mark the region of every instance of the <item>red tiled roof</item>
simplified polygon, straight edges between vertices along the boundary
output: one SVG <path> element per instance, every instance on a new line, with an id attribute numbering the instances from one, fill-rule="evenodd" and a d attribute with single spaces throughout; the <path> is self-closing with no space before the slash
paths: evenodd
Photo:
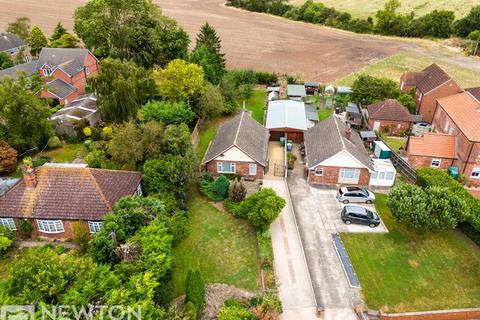
<path id="1" fill-rule="evenodd" d="M 443 109 L 470 141 L 480 141 L 480 102 L 476 99 L 468 92 L 463 92 L 461 93 L 442 98 L 437 99 L 438 105 Z"/>
<path id="2" fill-rule="evenodd" d="M 437 133 L 424 133 L 424 135 L 420 137 L 416 137 L 412 136 L 409 139 L 407 152 L 410 155 L 422 156 L 440 158 L 455 159 L 457 158 L 456 143 L 456 137 L 452 135 Z"/>
<path id="3" fill-rule="evenodd" d="M 379 103 L 367 106 L 368 114 L 369 118 L 377 120 L 381 120 L 400 121 L 412 122 L 412 116 L 409 112 L 407 108 L 401 105 L 398 101 L 393 99 L 389 99 Z"/>
<path id="4" fill-rule="evenodd" d="M 104 215 L 111 211 L 116 201 L 125 195 L 133 195 L 141 181 L 142 174 L 138 172 L 81 168 L 64 167 L 42 166 L 36 170 L 37 184 L 34 189 L 27 190 L 23 179 L 9 190 L 4 196 L 0 197 L 0 217 L 7 217 L 78 220 L 102 220 Z"/>

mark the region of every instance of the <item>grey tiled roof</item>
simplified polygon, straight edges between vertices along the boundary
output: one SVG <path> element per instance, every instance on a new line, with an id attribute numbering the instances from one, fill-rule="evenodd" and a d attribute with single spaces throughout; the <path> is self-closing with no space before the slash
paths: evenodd
<path id="1" fill-rule="evenodd" d="M 74 86 L 71 85 L 60 79 L 56 79 L 46 84 L 48 85 L 47 86 L 47 91 L 51 93 L 61 99 L 65 98 L 66 97 L 77 90 Z"/>
<path id="2" fill-rule="evenodd" d="M 352 130 L 350 139 L 347 138 L 345 133 L 348 127 L 335 116 L 330 116 L 330 117 L 311 128 L 305 133 L 305 150 L 307 157 L 307 167 L 312 168 L 331 157 L 344 150 L 349 153 L 369 169 L 373 171 L 373 167 L 368 154 L 358 133 Z"/>
<path id="3" fill-rule="evenodd" d="M 436 64 L 433 64 L 422 70 L 422 73 L 425 73 L 424 77 L 418 82 L 417 87 L 423 94 L 427 93 L 441 85 L 447 81 L 452 79 L 445 71 Z"/>
<path id="4" fill-rule="evenodd" d="M 470 93 L 473 96 L 479 101 L 480 101 L 480 87 L 477 87 L 473 88 L 469 88 L 465 90 Z"/>
<path id="5" fill-rule="evenodd" d="M 242 112 L 233 119 L 218 129 L 218 130 L 209 148 L 205 157 L 205 162 L 208 162 L 214 159 L 224 152 L 234 146 L 236 147 L 263 166 L 266 166 L 267 162 L 267 155 L 269 134 L 268 130 L 252 118 L 247 111 L 240 111 Z"/>
<path id="6" fill-rule="evenodd" d="M 37 68 L 41 69 L 43 65 L 47 65 L 53 69 L 59 67 L 69 75 L 72 76 L 83 70 L 84 63 L 87 56 L 89 52 L 87 49 L 69 48 L 43 48 L 40 53 L 39 58 L 37 64 Z"/>
<path id="7" fill-rule="evenodd" d="M 26 42 L 15 35 L 11 33 L 0 33 L 0 52 L 3 51 L 23 46 L 26 46 Z"/>
<path id="8" fill-rule="evenodd" d="M 5 69 L 0 71 L 0 78 L 2 78 L 6 76 L 13 78 L 14 80 L 18 79 L 19 73 L 24 73 L 25 76 L 30 76 L 36 73 L 37 73 L 37 61 L 33 61 L 25 63 L 16 66 Z"/>

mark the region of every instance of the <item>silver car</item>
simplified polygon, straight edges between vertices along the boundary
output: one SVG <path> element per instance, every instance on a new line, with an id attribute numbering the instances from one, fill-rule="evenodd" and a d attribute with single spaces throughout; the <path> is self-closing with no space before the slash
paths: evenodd
<path id="1" fill-rule="evenodd" d="M 375 201 L 375 196 L 372 192 L 365 188 L 357 187 L 351 186 L 353 187 L 343 187 L 339 189 L 337 196 L 337 200 L 345 204 L 352 203 L 365 203 L 370 204 Z"/>

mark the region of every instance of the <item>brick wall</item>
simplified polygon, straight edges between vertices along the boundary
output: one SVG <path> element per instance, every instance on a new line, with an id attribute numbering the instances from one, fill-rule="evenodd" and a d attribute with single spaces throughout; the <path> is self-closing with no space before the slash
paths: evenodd
<path id="1" fill-rule="evenodd" d="M 380 121 L 380 126 L 379 131 L 384 132 L 388 132 L 392 135 L 395 135 L 400 136 L 411 128 L 411 122 L 400 121 L 382 120 L 378 120 L 371 118 L 370 118 L 368 122 L 370 127 L 374 129 L 374 123 L 378 121 L 379 123 Z"/>
<path id="2" fill-rule="evenodd" d="M 236 174 L 237 174 L 243 177 L 253 177 L 249 175 L 249 164 L 253 164 L 255 162 L 245 162 L 235 161 L 236 167 Z M 212 160 L 206 164 L 207 171 L 211 172 L 214 176 L 216 176 L 220 175 L 217 171 L 217 162 L 227 163 L 231 163 L 233 162 Z M 262 166 L 258 163 L 256 163 L 257 165 L 257 173 L 255 177 L 253 178 L 258 179 L 263 179 L 264 173 L 264 167 Z"/>
<path id="3" fill-rule="evenodd" d="M 438 320 L 471 320 L 480 319 L 480 309 L 464 309 L 462 310 L 453 310 L 422 312 L 417 312 L 398 314 L 380 314 L 380 320 Z"/>
<path id="4" fill-rule="evenodd" d="M 423 121 L 427 122 L 432 123 L 437 103 L 436 99 L 449 96 L 463 91 L 452 79 L 444 84 L 423 96 L 423 98 L 419 104 L 420 96 L 419 90 L 417 90 L 416 95 L 417 106 L 419 106 L 418 113 L 423 116 Z"/>
<path id="5" fill-rule="evenodd" d="M 333 185 L 337 185 L 339 184 L 338 180 L 341 167 L 322 167 L 320 166 L 316 168 L 323 168 L 323 176 L 315 176 L 315 170 L 308 170 L 308 182 L 312 184 Z M 370 173 L 368 169 L 362 168 L 360 171 L 360 176 L 357 185 L 364 186 L 368 186 L 370 181 Z"/>
<path id="6" fill-rule="evenodd" d="M 408 163 L 413 167 L 416 169 L 421 168 L 427 168 L 431 167 L 431 164 L 433 157 L 420 156 L 414 155 L 409 155 L 408 158 Z M 441 159 L 441 161 L 439 169 L 446 170 L 453 165 L 454 161 L 454 159 Z"/>
<path id="7" fill-rule="evenodd" d="M 33 229 L 32 234 L 32 239 L 39 238 L 46 240 L 55 241 L 53 240 L 66 241 L 73 239 L 73 224 L 77 221 L 71 220 L 62 220 L 64 229 L 64 232 L 60 233 L 43 233 L 38 230 L 38 225 L 36 219 L 27 219 L 32 225 Z M 17 228 L 17 232 L 19 232 L 19 220 L 22 220 L 15 217 L 14 221 Z M 82 221 L 85 225 L 88 231 L 88 221 Z"/>

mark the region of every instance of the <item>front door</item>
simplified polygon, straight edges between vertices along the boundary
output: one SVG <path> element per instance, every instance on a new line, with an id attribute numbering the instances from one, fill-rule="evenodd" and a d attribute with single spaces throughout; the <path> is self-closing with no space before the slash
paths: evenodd
<path id="1" fill-rule="evenodd" d="M 380 123 L 379 121 L 375 121 L 374 124 L 373 130 L 375 131 L 379 131 L 380 127 Z"/>

